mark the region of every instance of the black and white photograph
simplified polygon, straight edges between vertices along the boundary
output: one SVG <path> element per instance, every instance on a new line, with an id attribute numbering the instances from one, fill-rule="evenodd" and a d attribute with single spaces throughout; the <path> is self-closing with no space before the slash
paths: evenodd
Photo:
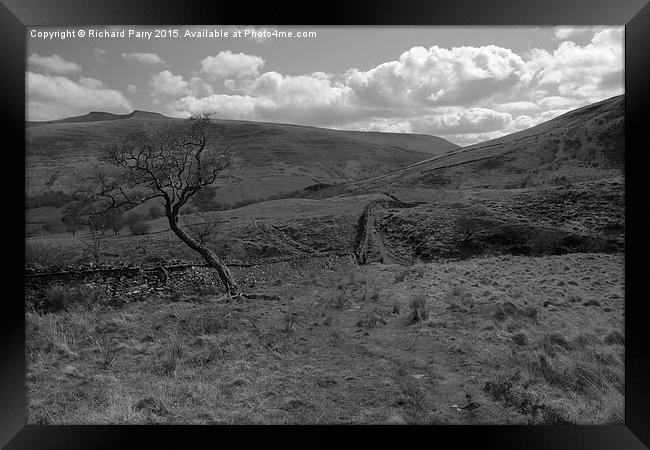
<path id="1" fill-rule="evenodd" d="M 25 196 L 24 281 L 26 422 L 31 425 L 188 424 L 197 425 L 485 425 L 623 425 L 625 421 L 625 27 L 620 25 L 558 26 L 434 26 L 86 25 L 26 27 L 25 108 Z"/>

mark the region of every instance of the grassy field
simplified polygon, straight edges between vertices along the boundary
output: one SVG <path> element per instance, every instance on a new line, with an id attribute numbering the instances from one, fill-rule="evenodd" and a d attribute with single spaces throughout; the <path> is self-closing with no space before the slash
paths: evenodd
<path id="1" fill-rule="evenodd" d="M 623 254 L 573 254 L 560 256 L 479 258 L 463 261 L 420 264 L 408 268 L 374 263 L 367 266 L 340 265 L 333 269 L 315 262 L 234 270 L 246 290 L 260 290 L 280 296 L 280 301 L 216 301 L 220 294 L 212 286 L 197 286 L 193 292 L 179 292 L 164 298 L 150 297 L 115 310 L 101 304 L 72 305 L 57 314 L 26 313 L 27 351 L 28 422 L 40 424 L 165 423 L 439 423 L 462 424 L 493 423 L 623 423 Z"/>

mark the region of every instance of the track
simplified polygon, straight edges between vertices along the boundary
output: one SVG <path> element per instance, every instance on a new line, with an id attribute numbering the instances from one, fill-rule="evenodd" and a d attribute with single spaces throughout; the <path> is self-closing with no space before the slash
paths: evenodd
<path id="1" fill-rule="evenodd" d="M 396 263 L 409 266 L 412 262 L 395 254 L 384 243 L 383 231 L 377 229 L 376 222 L 376 212 L 378 208 L 411 208 L 419 205 L 421 203 L 415 203 L 403 202 L 395 199 L 393 200 L 374 200 L 368 203 L 359 219 L 358 224 L 357 238 L 354 253 L 358 264 L 362 265 L 368 263 L 372 258 L 371 254 L 374 248 L 379 254 L 379 258 L 382 262 L 390 264 Z"/>

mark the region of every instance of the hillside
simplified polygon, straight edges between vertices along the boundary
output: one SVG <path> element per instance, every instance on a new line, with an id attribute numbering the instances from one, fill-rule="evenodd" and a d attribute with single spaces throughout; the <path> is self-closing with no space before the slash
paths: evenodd
<path id="1" fill-rule="evenodd" d="M 390 171 L 459 148 L 454 144 L 435 136 L 388 133 L 342 131 L 292 125 L 224 120 L 214 120 L 215 125 L 224 125 L 224 132 L 214 144 L 231 146 L 236 166 L 234 175 L 238 178 L 235 183 L 222 187 L 216 194 L 216 201 L 227 203 L 250 199 L 258 199 L 320 183 L 338 183 Z M 154 129 L 174 120 L 154 113 L 136 111 L 126 115 L 93 112 L 83 116 L 45 123 L 27 123 L 27 139 L 26 178 L 28 196 L 49 191 L 73 192 L 82 176 L 98 163 L 103 148 L 121 140 L 125 135 L 140 129 Z"/>
<path id="2" fill-rule="evenodd" d="M 506 189 L 594 180 L 621 175 L 624 168 L 624 96 L 617 96 L 567 113 L 528 129 L 492 140 L 459 149 L 401 169 L 354 183 L 355 188 L 366 192 L 389 185 L 395 188 L 413 187 L 441 189 L 487 188 Z"/>
<path id="3" fill-rule="evenodd" d="M 38 126 L 50 124 L 71 123 L 97 122 L 135 118 L 140 119 L 157 119 L 159 120 L 172 119 L 159 113 L 137 110 L 135 110 L 130 113 L 121 115 L 107 112 L 93 111 L 81 116 L 76 116 L 58 120 L 46 121 L 26 121 L 27 126 Z"/>

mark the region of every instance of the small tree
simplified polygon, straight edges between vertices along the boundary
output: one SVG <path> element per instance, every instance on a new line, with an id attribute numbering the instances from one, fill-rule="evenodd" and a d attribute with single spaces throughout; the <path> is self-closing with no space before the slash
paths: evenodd
<path id="1" fill-rule="evenodd" d="M 76 230 L 77 232 L 79 228 L 79 224 L 75 222 L 67 222 L 65 225 L 66 231 L 71 233 L 73 237 L 76 235 Z"/>
<path id="2" fill-rule="evenodd" d="M 211 132 L 216 126 L 210 125 L 209 114 L 194 116 L 179 124 L 175 122 L 160 132 L 139 132 L 125 139 L 122 143 L 115 145 L 108 151 L 107 158 L 115 170 L 111 172 L 98 171 L 92 187 L 87 188 L 90 196 L 104 206 L 105 211 L 125 205 L 138 205 L 152 199 L 159 199 L 164 204 L 164 212 L 172 232 L 187 245 L 201 255 L 208 265 L 216 270 L 221 281 L 231 296 L 242 295 L 238 285 L 228 268 L 212 250 L 192 236 L 179 225 L 178 220 L 180 211 L 196 193 L 216 182 L 232 164 L 227 148 L 210 146 Z M 261 297 L 256 295 L 245 295 L 250 298 Z"/>
<path id="3" fill-rule="evenodd" d="M 114 234 L 114 236 L 118 236 L 124 225 L 124 220 L 122 216 L 121 208 L 113 209 L 105 213 L 105 224 L 106 228 L 112 230 Z"/>
<path id="4" fill-rule="evenodd" d="M 103 233 L 92 228 L 90 230 L 90 239 L 86 240 L 81 240 L 83 246 L 83 250 L 85 254 L 89 256 L 97 265 L 101 264 L 102 260 L 104 244 L 104 239 L 105 237 Z"/>

